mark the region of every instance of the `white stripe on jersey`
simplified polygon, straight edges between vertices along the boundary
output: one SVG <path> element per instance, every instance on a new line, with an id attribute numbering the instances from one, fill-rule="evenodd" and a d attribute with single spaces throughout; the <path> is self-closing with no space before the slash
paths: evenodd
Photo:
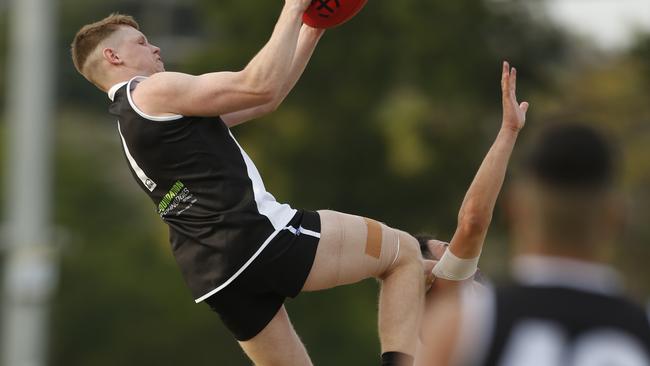
<path id="1" fill-rule="evenodd" d="M 118 120 L 118 131 L 120 135 L 123 145 L 124 150 L 128 160 L 132 168 L 135 172 L 137 176 L 145 187 L 150 191 L 153 192 L 157 185 L 152 179 L 150 179 L 140 167 L 130 153 L 127 145 L 121 130 L 120 123 Z"/>
<path id="2" fill-rule="evenodd" d="M 258 171 L 253 162 L 242 148 L 229 130 L 231 137 L 238 147 L 244 160 L 247 170 L 247 174 L 252 183 L 255 201 L 259 213 L 267 217 L 273 226 L 275 230 L 264 242 L 251 258 L 233 275 L 225 282 L 220 286 L 195 300 L 196 303 L 200 303 L 221 290 L 234 281 L 262 252 L 266 247 L 277 235 L 281 231 L 285 229 L 287 225 L 297 212 L 297 210 L 293 209 L 287 204 L 279 204 L 272 195 L 266 191 L 264 184 Z M 317 233 L 306 230 L 316 235 L 321 236 Z"/>
<path id="3" fill-rule="evenodd" d="M 276 200 L 270 193 L 266 191 L 263 181 L 256 167 L 250 158 L 229 130 L 230 136 L 239 148 L 246 165 L 248 175 L 252 182 L 255 201 L 256 202 L 259 213 L 267 217 L 272 224 L 275 230 L 282 230 L 298 211 L 294 210 L 287 204 L 279 204 Z"/>

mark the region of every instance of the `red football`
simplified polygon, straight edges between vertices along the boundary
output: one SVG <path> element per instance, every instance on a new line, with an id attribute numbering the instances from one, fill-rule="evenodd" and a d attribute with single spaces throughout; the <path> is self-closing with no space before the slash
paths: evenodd
<path id="1" fill-rule="evenodd" d="M 347 21 L 353 17 L 364 7 L 368 0 L 313 0 L 311 4 L 303 16 L 303 22 L 308 25 L 315 28 L 331 28 L 339 25 Z"/>

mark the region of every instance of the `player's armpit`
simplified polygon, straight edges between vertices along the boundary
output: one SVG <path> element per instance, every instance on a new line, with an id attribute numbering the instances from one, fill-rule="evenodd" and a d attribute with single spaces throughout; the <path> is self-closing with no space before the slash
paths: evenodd
<path id="1" fill-rule="evenodd" d="M 270 87 L 257 83 L 248 76 L 246 71 L 239 72 L 220 72 L 205 74 L 197 76 L 182 73 L 166 72 L 155 74 L 141 82 L 133 92 L 133 99 L 137 106 L 146 113 L 155 116 L 169 114 L 175 114 L 187 116 L 201 116 L 205 117 L 218 116 L 260 106 L 272 102 L 276 92 Z"/>
<path id="2" fill-rule="evenodd" d="M 279 102 L 272 101 L 263 105 L 235 112 L 222 115 L 221 117 L 225 124 L 229 127 L 233 127 L 243 123 L 263 116 L 273 112 L 278 108 Z"/>

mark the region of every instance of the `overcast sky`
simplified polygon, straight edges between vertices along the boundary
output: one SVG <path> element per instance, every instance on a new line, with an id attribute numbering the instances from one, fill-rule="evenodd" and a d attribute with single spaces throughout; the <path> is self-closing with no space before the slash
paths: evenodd
<path id="1" fill-rule="evenodd" d="M 635 29 L 640 29 L 650 32 L 650 0 L 547 0 L 551 17 L 570 30 L 591 37 L 601 46 L 611 49 L 618 49 L 626 47 L 630 42 Z"/>

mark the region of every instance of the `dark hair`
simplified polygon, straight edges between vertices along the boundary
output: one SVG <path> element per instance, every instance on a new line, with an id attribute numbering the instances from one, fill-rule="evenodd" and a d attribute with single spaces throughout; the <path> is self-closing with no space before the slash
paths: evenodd
<path id="1" fill-rule="evenodd" d="M 587 125 L 579 124 L 563 124 L 546 128 L 541 134 L 523 161 L 523 169 L 525 173 L 544 184 L 559 188 L 575 188 L 580 189 L 597 188 L 606 188 L 613 183 L 616 169 L 615 155 L 612 147 L 605 137 L 595 129 Z"/>
<path id="2" fill-rule="evenodd" d="M 425 234 L 420 234 L 414 236 L 418 242 L 420 247 L 420 250 L 424 259 L 438 260 L 440 258 L 436 258 L 430 250 L 428 246 L 428 241 L 433 240 L 435 239 L 433 235 Z"/>

